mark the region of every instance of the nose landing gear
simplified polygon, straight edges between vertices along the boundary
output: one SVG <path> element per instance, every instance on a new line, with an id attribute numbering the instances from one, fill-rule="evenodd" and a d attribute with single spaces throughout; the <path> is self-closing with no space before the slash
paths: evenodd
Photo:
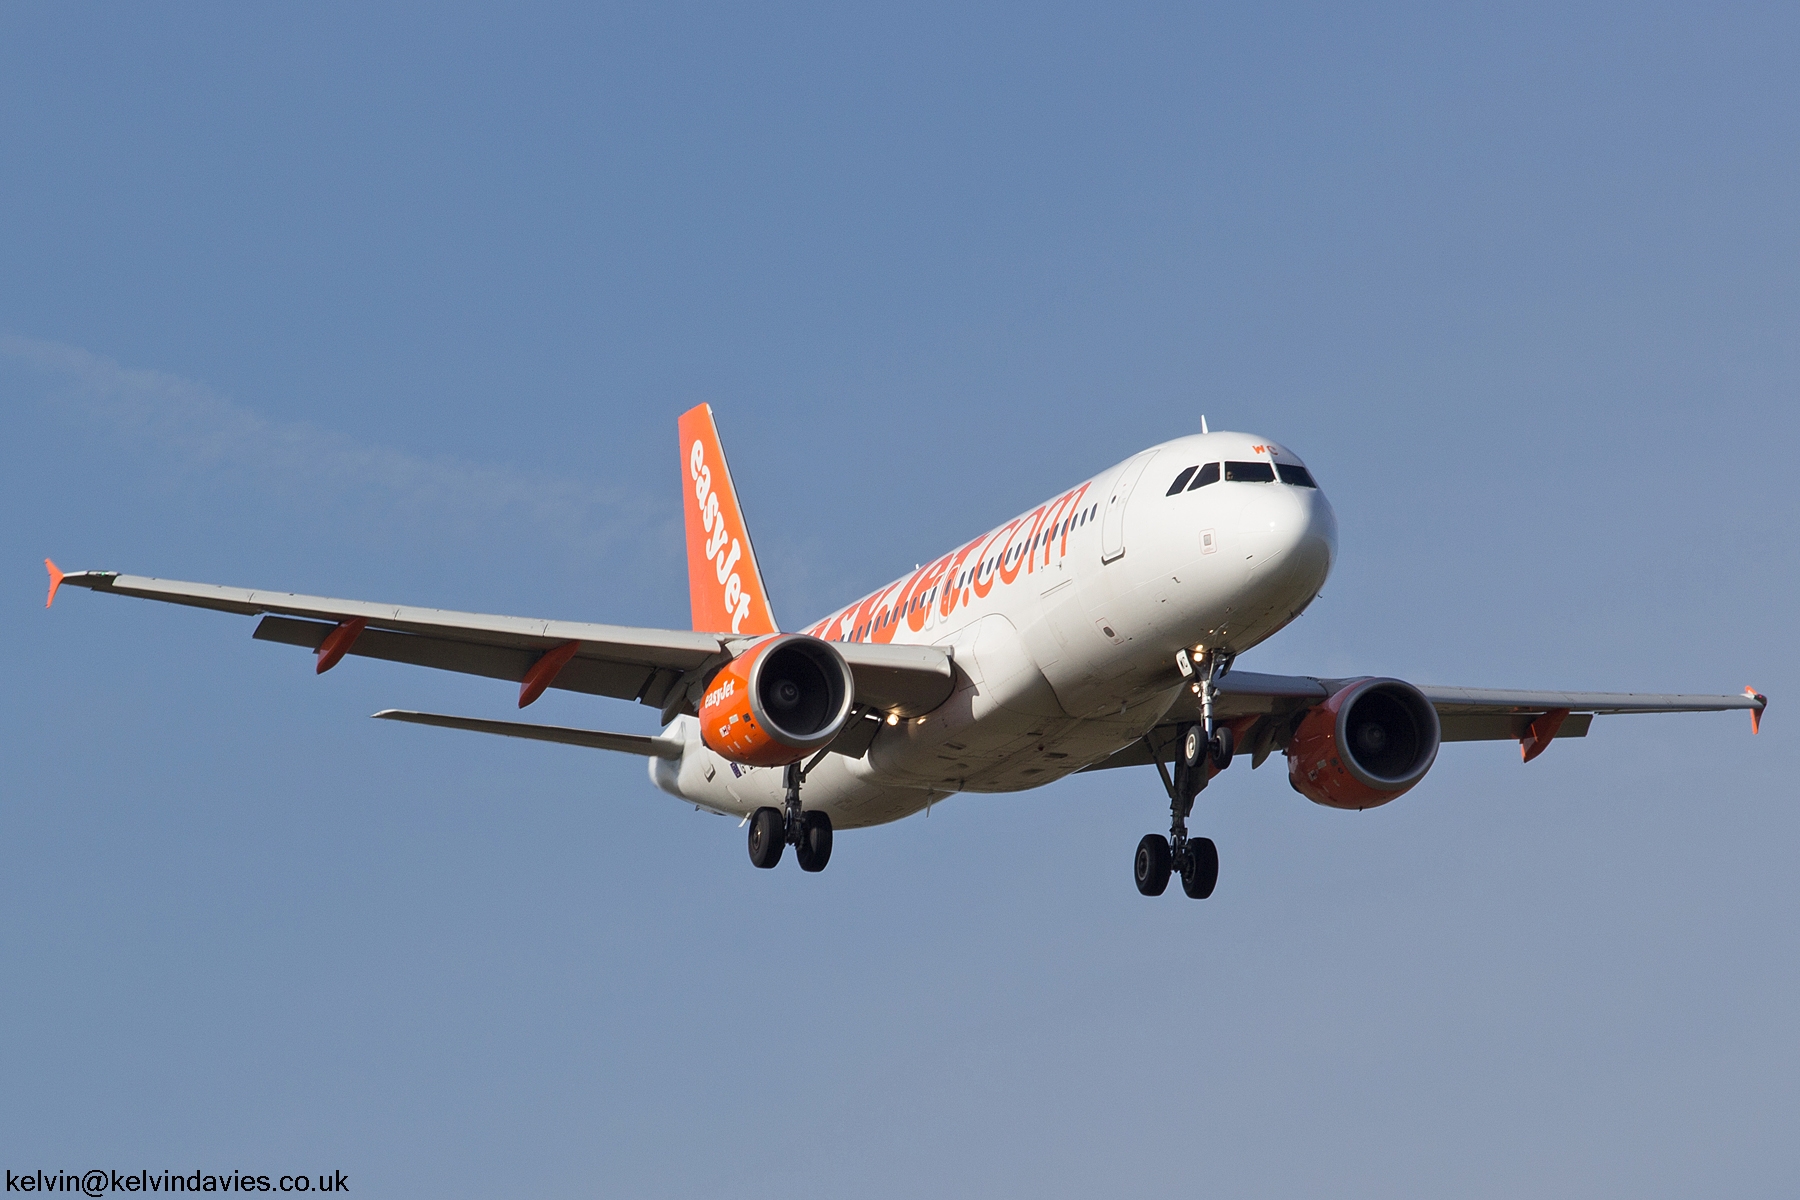
<path id="1" fill-rule="evenodd" d="M 1195 799 L 1208 782 L 1208 765 L 1216 772 L 1228 768 L 1235 752 L 1233 729 L 1215 722 L 1213 712 L 1217 681 L 1229 668 L 1232 656 L 1222 651 L 1209 651 L 1192 663 L 1184 652 L 1176 660 L 1184 675 L 1198 675 L 1196 684 L 1201 700 L 1203 721 L 1182 727 L 1172 777 L 1163 763 L 1161 750 L 1145 739 L 1170 798 L 1171 822 L 1169 837 L 1151 833 L 1140 841 L 1134 861 L 1134 878 L 1139 891 L 1146 896 L 1161 895 L 1166 888 L 1172 873 L 1179 873 L 1184 894 L 1195 899 L 1209 898 L 1217 885 L 1218 852 L 1211 838 L 1188 836 L 1187 824 Z"/>
<path id="2" fill-rule="evenodd" d="M 1163 894 L 1173 873 L 1179 873 L 1184 894 L 1193 899 L 1207 899 L 1217 886 L 1218 858 L 1216 846 L 1210 838 L 1189 836 L 1186 823 L 1198 794 L 1206 785 L 1206 761 L 1217 750 L 1217 740 L 1208 741 L 1197 724 L 1184 729 L 1172 779 L 1157 753 L 1155 761 L 1171 800 L 1171 825 L 1168 837 L 1153 833 L 1140 840 L 1134 862 L 1134 878 L 1139 891 L 1149 897 Z"/>
<path id="3" fill-rule="evenodd" d="M 785 799 L 784 810 L 766 806 L 756 809 L 749 821 L 748 846 L 749 856 L 754 866 L 767 870 L 777 865 L 787 844 L 795 845 L 795 857 L 802 870 L 815 873 L 824 870 L 831 856 L 833 837 L 832 825 L 828 814 L 819 810 L 801 811 L 800 786 L 807 772 L 797 762 L 784 768 Z"/>

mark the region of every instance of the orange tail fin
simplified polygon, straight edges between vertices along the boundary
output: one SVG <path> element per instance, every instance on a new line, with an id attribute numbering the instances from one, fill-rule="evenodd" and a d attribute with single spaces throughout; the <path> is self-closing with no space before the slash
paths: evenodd
<path id="1" fill-rule="evenodd" d="M 678 421 L 683 463 L 685 529 L 687 541 L 692 626 L 697 631 L 757 635 L 778 632 L 777 626 L 709 406 L 702 404 L 683 414 Z"/>

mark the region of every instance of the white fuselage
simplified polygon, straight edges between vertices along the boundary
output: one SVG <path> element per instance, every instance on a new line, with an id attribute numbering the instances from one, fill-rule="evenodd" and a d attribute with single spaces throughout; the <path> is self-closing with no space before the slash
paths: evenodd
<path id="1" fill-rule="evenodd" d="M 1266 639 L 1303 611 L 1323 586 L 1336 554 L 1336 517 L 1319 489 L 1290 482 L 1206 481 L 1199 470 L 1178 493 L 1169 488 L 1188 467 L 1250 462 L 1303 479 L 1302 460 L 1272 442 L 1240 433 L 1210 433 L 1175 439 L 1142 452 L 804 630 L 827 640 L 943 645 L 952 649 L 957 686 L 949 701 L 925 716 L 883 726 L 863 758 L 829 755 L 806 777 L 804 807 L 826 811 L 840 830 L 899 819 L 957 791 L 1012 791 L 1038 786 L 1100 761 L 1141 738 L 1180 705 L 1195 703 L 1175 663 L 1178 651 L 1199 646 L 1237 654 Z M 681 716 L 666 731 L 687 744 L 680 760 L 650 759 L 650 777 L 662 789 L 707 809 L 739 816 L 782 801 L 782 769 L 735 765 L 702 745 L 696 720 Z"/>

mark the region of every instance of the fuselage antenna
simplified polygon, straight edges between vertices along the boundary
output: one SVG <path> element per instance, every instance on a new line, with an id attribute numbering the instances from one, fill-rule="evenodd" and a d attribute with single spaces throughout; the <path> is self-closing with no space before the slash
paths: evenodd
<path id="1" fill-rule="evenodd" d="M 1201 420 L 1201 433 L 1204 435 L 1209 433 L 1205 416 L 1202 413 Z"/>

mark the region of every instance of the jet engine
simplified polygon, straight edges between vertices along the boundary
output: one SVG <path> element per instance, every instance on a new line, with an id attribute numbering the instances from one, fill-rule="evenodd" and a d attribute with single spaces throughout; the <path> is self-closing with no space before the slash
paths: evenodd
<path id="1" fill-rule="evenodd" d="M 854 704 L 854 677 L 840 653 L 826 641 L 806 635 L 783 634 L 760 641 L 719 670 L 708 685 L 698 711 L 703 744 L 729 760 L 753 766 L 780 766 L 792 763 L 830 743 L 844 727 Z"/>
<path id="2" fill-rule="evenodd" d="M 1299 724 L 1287 748 L 1290 783 L 1296 791 L 1319 804 L 1342 809 L 1364 809 L 1384 804 L 1412 788 L 1432 766 L 1440 744 L 1441 728 L 1434 706 L 1415 687 L 1396 679 L 1369 678 L 1351 683 L 1308 712 Z"/>

